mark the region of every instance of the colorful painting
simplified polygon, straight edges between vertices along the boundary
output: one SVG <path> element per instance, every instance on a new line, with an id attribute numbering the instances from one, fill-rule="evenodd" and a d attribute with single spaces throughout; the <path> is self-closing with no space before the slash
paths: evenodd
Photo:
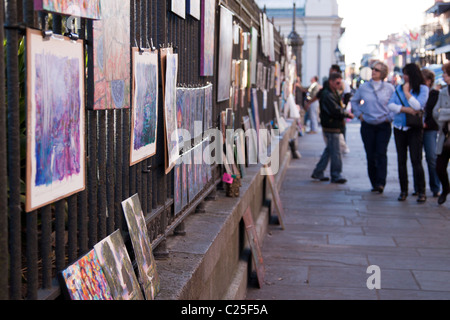
<path id="1" fill-rule="evenodd" d="M 102 19 L 98 21 L 93 22 L 94 51 L 93 55 L 94 75 L 94 104 L 93 109 L 97 110 L 112 109 L 122 109 L 130 107 L 130 89 L 131 85 L 130 64 L 130 0 L 101 0 Z"/>
<path id="2" fill-rule="evenodd" d="M 60 40 L 53 38 L 44 41 L 41 32 L 27 29 L 27 89 L 28 93 L 27 108 L 27 174 L 26 211 L 28 212 L 83 190 L 85 186 L 85 147 L 84 60 L 83 41 L 74 42 L 65 37 Z"/>
<path id="3" fill-rule="evenodd" d="M 184 19 L 185 19 L 186 13 L 186 0 L 171 0 L 171 11 L 176 14 L 180 17 Z"/>
<path id="4" fill-rule="evenodd" d="M 187 114 L 186 110 L 188 107 L 186 100 L 187 96 L 187 90 L 183 88 L 176 88 L 177 95 L 176 104 L 176 110 L 177 126 L 179 141 L 178 139 L 179 149 L 180 153 L 184 147 L 184 139 L 183 134 L 186 128 L 186 124 L 189 120 L 189 114 Z M 186 138 L 188 141 L 187 137 Z"/>
<path id="5" fill-rule="evenodd" d="M 197 108 L 198 100 L 198 96 L 196 90 L 192 89 L 190 91 L 190 104 L 189 102 L 190 108 L 190 133 L 192 138 L 196 137 L 195 136 L 195 124 Z"/>
<path id="6" fill-rule="evenodd" d="M 252 213 L 250 207 L 249 207 L 243 215 L 243 219 L 246 231 L 246 235 L 247 235 L 251 250 L 254 263 L 255 264 L 258 283 L 261 289 L 264 283 L 265 271 L 264 263 L 260 247 L 257 233 L 256 228 L 253 221 Z"/>
<path id="7" fill-rule="evenodd" d="M 66 287 L 68 295 L 71 300 L 113 300 L 113 296 L 111 294 L 110 288 L 100 263 L 98 258 L 94 250 L 91 250 L 84 256 L 75 263 L 69 266 L 69 267 L 62 271 L 61 275 Z"/>
<path id="8" fill-rule="evenodd" d="M 109 285 L 114 300 L 142 300 L 144 299 L 129 256 L 122 237 L 120 229 L 118 230 L 94 246 L 94 249 Z"/>
<path id="9" fill-rule="evenodd" d="M 207 130 L 212 128 L 213 126 L 212 119 L 213 121 L 213 100 L 212 102 L 213 96 L 213 88 L 211 83 L 210 85 L 206 86 L 205 89 L 205 98 L 204 103 L 205 107 L 204 108 L 204 131 L 208 131 Z"/>
<path id="10" fill-rule="evenodd" d="M 157 124 L 158 112 L 158 53 L 145 51 L 141 54 L 137 48 L 133 48 L 133 75 L 134 73 L 133 90 L 132 131 L 131 140 L 130 165 L 133 165 L 143 160 L 152 156 L 156 153 Z"/>
<path id="11" fill-rule="evenodd" d="M 217 101 L 219 102 L 227 100 L 230 98 L 231 74 L 232 61 L 233 41 L 233 14 L 229 10 L 224 7 L 220 7 L 220 28 L 219 51 L 219 63 L 218 86 Z"/>
<path id="12" fill-rule="evenodd" d="M 156 267 L 156 262 L 155 262 L 145 220 L 139 198 L 137 194 L 122 202 L 122 206 L 125 216 L 138 268 L 139 280 L 146 299 L 149 300 L 153 300 L 160 290 L 160 282 Z"/>
<path id="13" fill-rule="evenodd" d="M 198 20 L 200 20 L 201 9 L 200 6 L 200 0 L 187 0 L 187 12 L 193 17 Z"/>
<path id="14" fill-rule="evenodd" d="M 34 0 L 34 10 L 43 10 L 51 12 L 59 13 L 65 15 L 73 16 L 77 16 L 90 19 L 101 19 L 101 13 L 100 0 L 39 0 Z"/>
<path id="15" fill-rule="evenodd" d="M 184 162 L 187 164 L 187 178 L 189 182 L 188 189 L 188 202 L 192 202 L 194 199 L 196 194 L 195 193 L 195 185 L 194 168 L 194 164 L 192 160 L 192 157 L 193 153 L 191 148 L 184 156 L 188 160 Z"/>
<path id="16" fill-rule="evenodd" d="M 194 138 L 201 138 L 203 129 L 204 106 L 205 97 L 205 93 L 204 88 L 197 88 L 195 90 L 197 98 L 196 111 L 195 120 L 197 125 L 199 129 L 198 132 L 194 132 Z"/>
<path id="17" fill-rule="evenodd" d="M 179 138 L 177 126 L 177 115 L 176 102 L 177 92 L 176 88 L 178 64 L 178 55 L 168 52 L 166 56 L 165 90 L 164 113 L 165 122 L 166 142 L 168 161 L 166 165 L 166 174 L 172 169 L 179 157 Z"/>
<path id="18" fill-rule="evenodd" d="M 201 41 L 200 64 L 200 76 L 214 76 L 214 45 L 215 41 L 214 37 L 215 33 L 215 18 L 216 0 L 202 0 L 201 13 Z"/>
<path id="19" fill-rule="evenodd" d="M 184 104 L 182 107 L 182 129 L 183 129 L 190 133 L 191 124 L 190 109 L 190 102 L 191 90 L 187 89 L 181 89 L 179 90 L 183 90 L 183 100 Z"/>

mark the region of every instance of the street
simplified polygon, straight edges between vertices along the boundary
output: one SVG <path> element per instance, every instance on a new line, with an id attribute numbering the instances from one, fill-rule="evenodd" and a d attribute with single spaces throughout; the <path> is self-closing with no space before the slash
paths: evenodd
<path id="1" fill-rule="evenodd" d="M 313 169 L 320 157 L 324 147 L 322 134 L 299 136 L 299 147 L 302 158 L 292 160 L 280 191 L 285 213 L 284 224 L 287 228 L 282 231 L 279 225 L 271 225 L 262 245 L 265 270 L 265 285 L 260 289 L 254 286 L 248 290 L 247 300 L 327 300 L 344 299 L 385 300 L 410 299 L 415 300 L 450 299 L 450 201 L 439 207 L 429 188 L 426 163 L 423 159 L 427 185 L 427 202 L 419 205 L 412 193 L 412 170 L 409 162 L 409 196 L 405 202 L 399 202 L 397 198 L 400 192 L 398 180 L 395 144 L 392 136 L 388 153 L 388 181 L 383 194 L 373 193 L 367 174 L 365 154 L 359 131 L 360 125 L 354 121 L 347 126 L 347 142 L 351 153 L 344 155 L 343 176 L 349 180 L 346 185 L 340 185 L 315 181 L 310 178 Z M 369 290 L 378 282 L 373 279 L 378 280 L 379 289 Z M 325 174 L 329 177 L 329 166 Z M 375 266 L 371 271 L 368 266 Z"/>

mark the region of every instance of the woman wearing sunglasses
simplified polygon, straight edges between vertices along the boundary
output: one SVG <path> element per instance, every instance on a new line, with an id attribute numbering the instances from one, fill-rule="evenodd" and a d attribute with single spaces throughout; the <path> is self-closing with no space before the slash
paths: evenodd
<path id="1" fill-rule="evenodd" d="M 389 109 L 396 114 L 393 122 L 398 164 L 398 172 L 401 192 L 398 198 L 399 201 L 405 201 L 408 195 L 408 179 L 407 166 L 408 148 L 413 170 L 414 184 L 417 188 L 418 195 L 417 202 L 422 203 L 426 201 L 425 184 L 425 176 L 422 164 L 423 132 L 423 128 L 414 128 L 406 126 L 406 113 L 416 115 L 418 111 L 424 110 L 429 94 L 429 89 L 425 84 L 424 78 L 420 69 L 416 64 L 410 63 L 403 68 L 403 76 L 404 84 L 397 86 L 395 91 L 392 96 L 388 105 Z"/>
<path id="2" fill-rule="evenodd" d="M 372 68 L 372 79 L 359 87 L 351 100 L 354 115 L 360 119 L 361 123 L 360 133 L 363 141 L 366 153 L 368 174 L 372 187 L 372 192 L 383 193 L 386 183 L 388 158 L 387 153 L 388 146 L 392 133 L 391 123 L 393 120 L 394 115 L 387 106 L 390 99 L 395 89 L 393 85 L 384 81 L 388 74 L 388 66 L 381 62 L 376 62 Z"/>

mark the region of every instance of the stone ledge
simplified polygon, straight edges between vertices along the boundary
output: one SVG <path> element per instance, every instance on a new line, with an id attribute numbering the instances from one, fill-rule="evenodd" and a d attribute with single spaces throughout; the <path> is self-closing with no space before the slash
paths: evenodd
<path id="1" fill-rule="evenodd" d="M 217 201 L 206 201 L 201 213 L 190 214 L 184 221 L 185 236 L 171 236 L 167 238 L 167 248 L 170 254 L 168 258 L 163 260 L 157 260 L 157 268 L 160 278 L 160 284 L 161 290 L 157 297 L 158 300 L 239 300 L 245 298 L 249 274 L 249 264 L 250 258 L 242 217 L 247 208 L 251 207 L 261 245 L 269 223 L 269 208 L 263 206 L 264 198 L 263 191 L 268 189 L 264 189 L 265 177 L 260 173 L 262 165 L 254 165 L 246 168 L 246 175 L 242 181 L 239 198 L 227 198 L 224 191 L 217 191 Z M 280 185 L 291 156 L 288 143 L 292 135 L 297 133 L 292 126 L 283 136 L 279 143 L 279 152 L 282 157 L 277 181 Z"/>

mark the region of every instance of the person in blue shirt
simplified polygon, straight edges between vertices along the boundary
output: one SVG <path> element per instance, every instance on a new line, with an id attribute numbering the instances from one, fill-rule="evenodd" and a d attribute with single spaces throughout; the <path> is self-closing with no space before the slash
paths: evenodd
<path id="1" fill-rule="evenodd" d="M 388 159 L 387 154 L 388 146 L 392 133 L 391 123 L 395 114 L 388 108 L 388 104 L 395 89 L 393 85 L 384 81 L 388 74 L 388 66 L 380 61 L 373 63 L 372 70 L 372 80 L 361 85 L 355 93 L 351 101 L 353 113 L 361 122 L 361 127 L 360 131 L 366 153 L 367 165 L 369 178 L 372 186 L 372 192 L 383 193 L 386 183 Z"/>
<path id="2" fill-rule="evenodd" d="M 398 198 L 399 201 L 405 201 L 408 195 L 408 178 L 407 167 L 408 147 L 413 170 L 414 183 L 417 187 L 418 196 L 417 202 L 422 203 L 426 201 L 425 184 L 425 176 L 422 164 L 423 132 L 423 128 L 411 128 L 406 125 L 406 113 L 415 114 L 419 111 L 424 109 L 429 95 L 429 88 L 425 85 L 425 81 L 420 69 L 415 63 L 409 63 L 403 69 L 403 76 L 404 84 L 397 86 L 388 104 L 389 109 L 396 114 L 393 121 L 395 142 L 397 151 L 398 171 L 401 192 Z"/>

